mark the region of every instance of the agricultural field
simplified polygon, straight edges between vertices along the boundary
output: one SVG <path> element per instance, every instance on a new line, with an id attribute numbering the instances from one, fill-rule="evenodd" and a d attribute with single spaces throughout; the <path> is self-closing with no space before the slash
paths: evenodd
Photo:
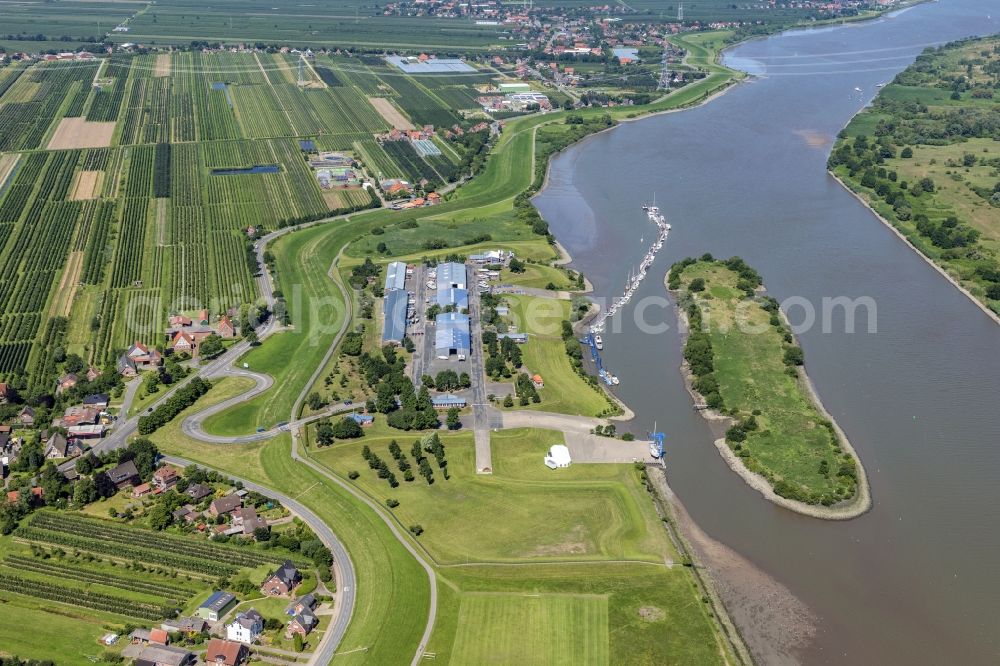
<path id="1" fill-rule="evenodd" d="M 153 626 L 179 611 L 188 615 L 206 598 L 220 577 L 259 578 L 284 559 L 286 553 L 264 551 L 257 548 L 210 543 L 202 537 L 184 536 L 123 525 L 118 522 L 73 513 L 43 510 L 26 520 L 11 536 L 0 539 L 0 601 L 7 607 L 30 609 L 25 617 L 34 618 L 41 626 L 66 626 L 67 632 L 55 632 L 44 645 L 7 635 L 9 629 L 0 629 L 0 642 L 22 657 L 57 658 L 60 663 L 80 663 L 105 649 L 96 640 L 109 630 L 121 632 L 124 625 Z"/>
<path id="2" fill-rule="evenodd" d="M 456 143 L 440 156 L 421 157 L 407 141 L 389 142 L 384 149 L 374 138 L 392 129 L 368 97 L 391 98 L 404 110 L 412 88 L 420 95 L 421 120 L 437 117 L 450 124 L 458 120 L 447 105 L 402 74 L 346 56 L 322 56 L 307 64 L 290 53 L 189 53 L 122 55 L 86 62 L 21 63 L 0 69 L 0 271 L 0 379 L 28 375 L 27 396 L 45 390 L 53 379 L 49 353 L 59 347 L 96 365 L 107 364 L 135 340 L 159 346 L 168 313 L 208 308 L 214 315 L 251 303 L 256 297 L 247 229 L 268 230 L 372 205 L 373 196 L 365 189 L 323 191 L 305 160 L 298 139 L 312 139 L 320 149 L 348 151 L 375 177 L 396 177 L 442 183 L 455 177 L 462 146 Z"/>

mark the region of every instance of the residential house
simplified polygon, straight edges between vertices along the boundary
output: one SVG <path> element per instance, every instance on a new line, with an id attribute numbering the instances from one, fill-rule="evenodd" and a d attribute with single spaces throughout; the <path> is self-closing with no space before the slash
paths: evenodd
<path id="1" fill-rule="evenodd" d="M 137 628 L 128 635 L 133 644 L 152 644 L 165 645 L 169 643 L 169 636 L 167 631 L 162 628 L 154 628 L 150 629 L 142 628 Z"/>
<path id="2" fill-rule="evenodd" d="M 264 619 L 257 611 L 252 608 L 246 611 L 238 613 L 230 623 L 226 625 L 226 638 L 231 641 L 236 641 L 246 644 L 251 644 L 257 641 L 264 628 Z"/>
<path id="3" fill-rule="evenodd" d="M 176 619 L 166 620 L 161 624 L 161 628 L 168 632 L 189 633 L 200 633 L 204 631 L 208 628 L 208 624 L 205 619 L 198 617 L 187 616 Z"/>
<path id="4" fill-rule="evenodd" d="M 88 382 L 92 382 L 98 378 L 101 374 L 101 371 L 95 367 L 91 366 L 88 370 L 86 377 Z"/>
<path id="5" fill-rule="evenodd" d="M 212 501 L 209 507 L 210 514 L 214 517 L 231 513 L 238 508 L 242 506 L 242 499 L 236 495 L 228 495 L 218 498 Z"/>
<path id="6" fill-rule="evenodd" d="M 81 425 L 92 425 L 97 423 L 100 415 L 99 410 L 81 405 L 75 405 L 66 409 L 62 418 L 53 424 L 69 429 L 74 426 Z"/>
<path id="7" fill-rule="evenodd" d="M 175 486 L 180 476 L 176 468 L 170 465 L 165 465 L 154 471 L 152 482 L 155 487 L 161 491 L 164 491 Z"/>
<path id="8" fill-rule="evenodd" d="M 531 378 L 531 380 L 535 388 L 544 388 L 544 382 L 542 376 L 538 374 L 534 374 Z"/>
<path id="9" fill-rule="evenodd" d="M 308 609 L 304 609 L 295 615 L 288 623 L 285 634 L 286 638 L 292 638 L 293 635 L 298 634 L 305 637 L 315 629 L 319 622 L 318 618 L 312 610 Z"/>
<path id="10" fill-rule="evenodd" d="M 182 331 L 178 331 L 170 342 L 170 348 L 176 353 L 187 353 L 194 355 L 197 348 L 197 343 L 194 337 L 186 332 Z"/>
<path id="11" fill-rule="evenodd" d="M 173 511 L 172 515 L 175 521 L 182 521 L 190 523 L 196 521 L 200 514 L 196 512 L 193 506 L 189 505 L 185 505 Z"/>
<path id="12" fill-rule="evenodd" d="M 262 593 L 269 596 L 288 596 L 294 589 L 302 579 L 302 575 L 296 567 L 291 562 L 286 560 L 280 567 L 266 578 L 261 588 Z"/>
<path id="13" fill-rule="evenodd" d="M 187 666 L 195 664 L 197 660 L 194 654 L 185 649 L 171 646 L 150 644 L 141 651 L 134 662 L 134 666 Z"/>
<path id="14" fill-rule="evenodd" d="M 151 349 L 137 340 L 118 360 L 117 365 L 117 371 L 123 376 L 129 378 L 134 377 L 141 371 L 156 368 L 162 363 L 162 355 L 155 349 Z"/>
<path id="15" fill-rule="evenodd" d="M 59 394 L 76 386 L 78 379 L 77 375 L 73 373 L 69 373 L 60 377 L 57 382 L 56 393 Z"/>
<path id="16" fill-rule="evenodd" d="M 253 535 L 255 530 L 259 528 L 267 528 L 268 524 L 266 519 L 258 516 L 254 507 L 241 507 L 233 510 L 233 516 L 232 525 L 241 529 L 243 535 Z"/>
<path id="17" fill-rule="evenodd" d="M 35 410 L 29 406 L 25 406 L 18 415 L 18 419 L 22 426 L 27 427 L 33 427 L 35 420 Z"/>
<path id="18" fill-rule="evenodd" d="M 216 327 L 216 332 L 219 337 L 226 339 L 234 338 L 236 334 L 234 326 L 229 316 L 227 315 L 221 317 Z"/>
<path id="19" fill-rule="evenodd" d="M 170 316 L 168 319 L 168 324 L 171 328 L 184 327 L 190 327 L 192 324 L 192 319 L 183 315 L 176 314 Z"/>
<path id="20" fill-rule="evenodd" d="M 249 649 L 244 644 L 237 642 L 218 639 L 212 639 L 208 643 L 204 658 L 205 666 L 239 666 L 247 660 L 249 653 Z"/>
<path id="21" fill-rule="evenodd" d="M 15 397 L 15 391 L 6 383 L 0 383 L 0 404 L 4 404 L 14 399 Z"/>
<path id="22" fill-rule="evenodd" d="M 369 414 L 352 413 L 350 417 L 359 425 L 363 427 L 368 427 L 374 424 L 374 416 Z"/>
<path id="23" fill-rule="evenodd" d="M 108 476 L 118 489 L 120 490 L 126 487 L 134 487 L 140 483 L 140 478 L 134 462 L 130 460 L 116 466 L 107 472 Z"/>
<path id="24" fill-rule="evenodd" d="M 46 446 L 44 454 L 47 459 L 53 459 L 69 457 L 67 453 L 69 446 L 68 440 L 60 433 L 55 433 L 49 440 Z"/>
<path id="25" fill-rule="evenodd" d="M 185 494 L 194 501 L 197 502 L 213 494 L 212 488 L 203 484 L 193 484 L 186 489 Z"/>
<path id="26" fill-rule="evenodd" d="M 314 610 L 317 604 L 317 600 L 313 594 L 309 593 L 298 598 L 293 601 L 286 607 L 285 611 L 286 615 L 293 616 L 302 612 L 305 610 Z"/>
<path id="27" fill-rule="evenodd" d="M 107 394 L 92 394 L 85 397 L 82 402 L 83 406 L 103 411 L 108 409 L 110 398 Z"/>
<path id="28" fill-rule="evenodd" d="M 218 622 L 236 602 L 235 596 L 230 593 L 223 591 L 216 591 L 204 602 L 198 608 L 195 613 L 200 618 L 213 622 Z"/>
<path id="29" fill-rule="evenodd" d="M 139 498 L 150 494 L 153 490 L 152 484 L 147 482 L 148 483 L 143 483 L 134 487 L 132 493 L 132 498 Z"/>
<path id="30" fill-rule="evenodd" d="M 43 488 L 36 486 L 30 489 L 30 494 L 28 498 L 28 503 L 32 506 L 39 506 L 44 503 L 44 493 Z M 21 491 L 11 491 L 7 493 L 7 502 L 11 504 L 19 502 L 21 498 Z"/>

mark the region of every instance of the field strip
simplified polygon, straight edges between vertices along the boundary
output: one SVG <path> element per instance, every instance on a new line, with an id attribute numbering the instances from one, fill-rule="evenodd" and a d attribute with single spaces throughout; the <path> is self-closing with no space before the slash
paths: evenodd
<path id="1" fill-rule="evenodd" d="M 318 82 L 324 89 L 329 87 L 327 83 L 323 81 L 316 71 L 312 63 L 308 59 L 302 58 L 306 66 L 310 71 L 313 77 L 313 81 L 310 83 L 314 84 Z"/>
<path id="2" fill-rule="evenodd" d="M 163 247 L 167 245 L 166 240 L 166 207 L 168 199 L 163 198 L 159 198 L 155 200 L 156 202 L 156 215 L 157 241 L 158 246 Z"/>
<path id="3" fill-rule="evenodd" d="M 254 59 L 268 84 L 273 87 L 273 84 L 270 79 L 263 65 L 260 61 L 257 53 L 254 53 Z"/>
<path id="4" fill-rule="evenodd" d="M 104 173 L 101 171 L 79 171 L 75 177 L 75 182 L 71 188 L 70 201 L 79 201 L 95 199 L 95 193 L 100 191 Z"/>
<path id="5" fill-rule="evenodd" d="M 153 74 L 154 77 L 165 77 L 170 76 L 171 70 L 171 55 L 168 53 L 157 54 Z"/>
<path id="6" fill-rule="evenodd" d="M 83 117 L 65 117 L 59 123 L 47 146 L 47 150 L 95 148 L 110 147 L 117 122 L 100 122 L 88 121 Z"/>
<path id="7" fill-rule="evenodd" d="M 387 98 L 383 97 L 367 97 L 368 101 L 375 109 L 383 119 L 396 129 L 401 130 L 411 130 L 415 129 L 415 125 Z"/>
<path id="8" fill-rule="evenodd" d="M 69 317 L 75 297 L 83 264 L 84 251 L 75 251 L 70 253 L 69 257 L 66 263 L 56 296 L 53 300 L 49 315 Z"/>
<path id="9" fill-rule="evenodd" d="M 0 195 L 1 197 L 6 188 L 7 182 L 14 170 L 19 160 L 20 156 L 19 154 L 2 154 L 0 157 Z"/>

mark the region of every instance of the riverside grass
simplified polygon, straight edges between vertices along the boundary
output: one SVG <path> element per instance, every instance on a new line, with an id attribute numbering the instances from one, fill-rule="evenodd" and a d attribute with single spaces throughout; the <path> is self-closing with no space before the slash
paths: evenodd
<path id="1" fill-rule="evenodd" d="M 805 380 L 783 360 L 790 345 L 783 338 L 783 330 L 773 325 L 773 315 L 757 300 L 749 300 L 742 288 L 737 286 L 741 276 L 720 262 L 699 260 L 692 264 L 675 266 L 670 275 L 683 303 L 692 303 L 702 314 L 713 349 L 714 373 L 725 408 L 744 424 L 752 415 L 756 428 L 741 428 L 745 440 L 727 434 L 726 443 L 745 468 L 764 477 L 779 496 L 808 504 L 832 504 L 855 497 L 857 465 L 850 453 L 844 450 L 832 424 L 815 405 Z M 704 290 L 691 291 L 692 282 L 703 281 Z"/>

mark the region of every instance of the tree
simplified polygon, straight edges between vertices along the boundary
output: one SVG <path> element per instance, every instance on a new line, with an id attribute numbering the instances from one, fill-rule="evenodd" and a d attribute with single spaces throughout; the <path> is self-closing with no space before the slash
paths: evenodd
<path id="1" fill-rule="evenodd" d="M 704 291 L 705 287 L 705 279 L 698 277 L 700 278 L 694 278 L 689 284 L 689 291 L 694 292 L 700 292 Z"/>
<path id="2" fill-rule="evenodd" d="M 73 503 L 81 507 L 95 501 L 99 498 L 96 485 L 93 479 L 85 477 L 77 481 L 74 485 Z"/>
<path id="3" fill-rule="evenodd" d="M 224 349 L 222 338 L 216 334 L 213 333 L 203 339 L 199 346 L 199 353 L 202 358 L 212 358 L 222 353 Z"/>
<path id="4" fill-rule="evenodd" d="M 301 634 L 298 633 L 294 634 L 293 643 L 295 652 L 302 652 L 304 648 L 304 644 L 303 639 Z"/>
<path id="5" fill-rule="evenodd" d="M 384 381 L 379 383 L 376 393 L 375 409 L 380 413 L 387 414 L 395 410 L 397 406 L 395 393 L 392 386 L 388 382 Z"/>
<path id="6" fill-rule="evenodd" d="M 149 525 L 152 529 L 159 530 L 165 529 L 171 525 L 173 521 L 173 516 L 166 503 L 160 501 L 152 509 L 149 514 Z"/>
<path id="7" fill-rule="evenodd" d="M 328 419 L 325 419 L 317 425 L 317 439 L 319 446 L 328 446 L 334 443 L 335 439 L 333 426 Z"/>
<path id="8" fill-rule="evenodd" d="M 339 439 L 349 439 L 363 437 L 363 432 L 361 426 L 353 418 L 345 416 L 341 420 L 334 424 L 331 429 L 334 436 Z"/>
<path id="9" fill-rule="evenodd" d="M 307 400 L 309 408 L 315 411 L 319 410 L 327 404 L 322 398 L 319 393 L 314 391 L 315 392 L 310 393 Z"/>
<path id="10" fill-rule="evenodd" d="M 509 270 L 513 273 L 524 273 L 525 269 L 524 263 L 520 260 L 516 258 L 512 258 L 508 265 Z"/>
<path id="11" fill-rule="evenodd" d="M 147 438 L 138 438 L 129 443 L 126 449 L 122 454 L 119 460 L 121 462 L 132 460 L 135 464 L 140 477 L 144 481 L 148 481 L 156 467 L 156 460 L 159 455 L 157 447 Z"/>
<path id="12" fill-rule="evenodd" d="M 453 407 L 448 410 L 446 420 L 446 425 L 449 430 L 457 430 L 462 426 L 459 417 L 459 410 L 457 407 Z"/>

